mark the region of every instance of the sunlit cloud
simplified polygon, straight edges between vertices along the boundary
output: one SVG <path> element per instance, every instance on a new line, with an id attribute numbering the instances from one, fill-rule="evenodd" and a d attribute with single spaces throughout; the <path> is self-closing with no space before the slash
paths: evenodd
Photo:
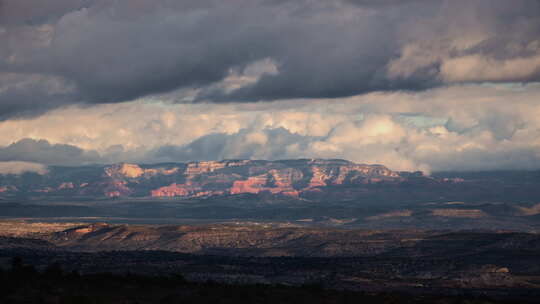
<path id="1" fill-rule="evenodd" d="M 537 168 L 540 157 L 540 105 L 535 101 L 540 99 L 540 85 L 532 84 L 526 86 L 488 85 L 456 86 L 432 90 L 421 93 L 375 93 L 340 99 L 292 100 L 268 103 L 192 104 L 178 104 L 141 100 L 133 103 L 101 105 L 88 108 L 72 107 L 52 111 L 45 115 L 30 119 L 5 121 L 0 123 L 0 157 L 4 160 L 31 161 L 52 164 L 106 163 L 123 161 L 142 162 L 184 161 L 233 158 L 271 159 L 307 157 L 343 158 L 362 163 L 380 163 L 397 170 L 468 170 L 522 168 Z"/>

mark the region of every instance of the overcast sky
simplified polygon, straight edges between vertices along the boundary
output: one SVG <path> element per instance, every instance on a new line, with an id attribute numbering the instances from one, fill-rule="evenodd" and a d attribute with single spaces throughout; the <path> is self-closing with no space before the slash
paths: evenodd
<path id="1" fill-rule="evenodd" d="M 426 0 L 294 0 L 205 0 L 193 1 L 159 0 L 0 0 L 0 172 L 44 171 L 46 165 L 72 165 L 126 161 L 147 163 L 235 158 L 279 159 L 305 157 L 343 158 L 362 163 L 380 163 L 397 170 L 471 170 L 540 169 L 540 2 L 524 0 L 448 1 Z"/>

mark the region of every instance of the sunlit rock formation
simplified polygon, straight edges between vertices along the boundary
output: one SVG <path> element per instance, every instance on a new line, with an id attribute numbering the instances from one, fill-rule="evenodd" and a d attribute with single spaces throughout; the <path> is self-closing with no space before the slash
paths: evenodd
<path id="1" fill-rule="evenodd" d="M 232 160 L 146 165 L 123 163 L 104 166 L 72 167 L 51 168 L 51 172 L 44 176 L 10 176 L 0 179 L 0 195 L 9 196 L 24 195 L 28 193 L 43 195 L 59 195 L 67 197 L 83 196 L 116 198 L 121 197 L 168 197 L 187 198 L 206 197 L 224 195 L 259 194 L 280 195 L 286 197 L 302 198 L 308 196 L 321 195 L 336 187 L 346 187 L 341 190 L 343 194 L 351 193 L 367 185 L 383 183 L 395 185 L 408 179 L 400 173 L 395 172 L 381 165 L 365 165 L 337 159 L 298 159 L 294 160 L 264 161 L 260 160 Z M 22 178 L 32 178 L 32 182 L 27 182 Z"/>

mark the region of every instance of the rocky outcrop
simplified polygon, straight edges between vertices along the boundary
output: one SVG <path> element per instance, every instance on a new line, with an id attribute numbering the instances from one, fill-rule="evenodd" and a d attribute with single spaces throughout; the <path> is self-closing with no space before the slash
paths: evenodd
<path id="1" fill-rule="evenodd" d="M 152 168 L 144 169 L 137 165 L 136 164 L 120 163 L 105 168 L 105 175 L 109 177 L 116 178 L 122 178 L 135 179 L 141 177 L 149 177 L 161 174 L 162 175 L 171 175 L 177 173 L 179 170 L 179 168 Z"/>
<path id="2" fill-rule="evenodd" d="M 322 187 L 330 185 L 340 185 L 348 183 L 356 184 L 380 182 L 386 180 L 395 181 L 400 179 L 400 175 L 396 172 L 390 170 L 384 166 L 376 165 L 366 165 L 348 164 L 335 166 L 326 164 L 317 164 L 310 166 L 311 174 L 311 178 L 308 185 L 308 188 Z"/>
<path id="3" fill-rule="evenodd" d="M 184 196 L 189 196 L 191 192 L 187 189 L 186 189 L 185 185 L 180 185 L 175 183 L 171 184 L 171 185 L 159 188 L 151 191 L 151 196 L 156 197 L 165 197 Z"/>
<path id="4" fill-rule="evenodd" d="M 74 184 L 71 182 L 64 182 L 60 184 L 57 189 L 59 190 L 66 189 L 71 189 L 75 188 Z"/>
<path id="5" fill-rule="evenodd" d="M 246 180 L 235 181 L 232 186 L 230 190 L 230 194 L 251 193 L 258 193 L 262 191 L 267 182 L 267 177 L 264 175 L 259 175 L 261 176 L 250 177 Z"/>
<path id="6" fill-rule="evenodd" d="M 0 186 L 0 193 L 4 193 L 17 192 L 18 190 L 18 188 L 14 186 L 10 185 L 6 185 L 8 186 Z"/>
<path id="7" fill-rule="evenodd" d="M 311 172 L 312 176 L 309 182 L 308 187 L 309 188 L 322 187 L 327 185 L 326 181 L 330 180 L 331 176 L 325 169 L 324 167 L 315 166 L 311 168 Z"/>
<path id="8" fill-rule="evenodd" d="M 110 166 L 105 169 L 105 174 L 110 177 L 119 177 L 136 178 L 144 174 L 144 170 L 137 165 L 133 164 L 122 163 L 114 165 Z"/>
<path id="9" fill-rule="evenodd" d="M 213 172 L 217 170 L 229 167 L 241 166 L 244 165 L 249 164 L 250 160 L 241 160 L 239 161 L 205 161 L 189 163 L 186 169 L 185 174 L 190 176 Z"/>
<path id="10" fill-rule="evenodd" d="M 253 177 L 250 177 L 246 180 L 235 181 L 229 192 L 231 194 L 237 194 L 248 193 L 257 194 L 261 192 L 268 192 L 274 194 L 279 194 L 298 197 L 299 192 L 292 187 L 290 176 L 280 176 L 276 170 L 272 170 L 269 173 Z"/>
<path id="11" fill-rule="evenodd" d="M 110 183 L 106 183 L 103 192 L 106 197 L 115 198 L 113 197 L 128 196 L 134 191 L 127 186 L 127 182 L 123 181 L 113 181 Z"/>
<path id="12" fill-rule="evenodd" d="M 176 197 L 174 196 L 189 197 L 202 196 L 201 192 L 205 192 L 200 187 L 189 184 L 179 184 L 173 183 L 171 185 L 159 188 L 151 191 L 151 196 L 154 197 Z"/>

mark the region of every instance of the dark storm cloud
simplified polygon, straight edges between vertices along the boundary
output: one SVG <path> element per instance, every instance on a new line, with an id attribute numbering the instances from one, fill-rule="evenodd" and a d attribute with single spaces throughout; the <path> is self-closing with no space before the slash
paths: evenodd
<path id="1" fill-rule="evenodd" d="M 46 140 L 22 139 L 8 146 L 0 148 L 0 162 L 7 161 L 16 161 L 31 162 L 52 165 L 58 164 L 65 165 L 77 165 L 90 163 L 103 162 L 98 153 L 91 150 L 87 151 L 71 145 L 63 144 L 51 144 Z"/>
<path id="2" fill-rule="evenodd" d="M 277 128 L 273 129 L 266 129 L 253 133 L 253 130 L 243 129 L 236 133 L 232 134 L 214 133 L 203 136 L 186 145 L 180 146 L 163 146 L 153 151 L 150 151 L 146 157 L 150 162 L 189 161 L 197 161 L 223 159 L 268 159 L 272 160 L 289 158 L 292 153 L 286 149 L 291 145 L 298 145 L 298 149 L 305 149 L 314 138 L 309 136 L 303 136 L 292 133 L 288 130 L 283 128 Z"/>
<path id="3" fill-rule="evenodd" d="M 91 5 L 93 1 L 89 0 L 63 0 L 41 1 L 15 0 L 2 0 L 0 3 L 0 25 L 19 25 L 23 24 L 30 25 L 42 24 L 50 21 L 72 11 L 80 9 L 86 6 Z"/>
<path id="4" fill-rule="evenodd" d="M 540 58 L 539 33 L 539 1 L 371 1 L 366 0 L 296 1 L 243 0 L 221 1 L 122 0 L 118 1 L 92 0 L 64 0 L 36 1 L 2 0 L 0 6 L 0 119 L 24 115 L 35 115 L 52 108 L 74 103 L 90 104 L 128 101 L 139 97 L 186 88 L 200 89 L 194 100 L 210 102 L 271 100 L 293 98 L 343 97 L 378 90 L 418 90 L 454 82 L 511 81 L 527 82 L 539 80 L 540 68 L 536 69 L 536 57 Z M 238 70 L 264 59 L 270 59 L 277 66 L 277 73 L 263 74 L 257 79 L 234 88 L 215 86 L 230 75 L 231 70 Z M 500 71 L 492 67 L 499 64 L 503 67 Z"/>

